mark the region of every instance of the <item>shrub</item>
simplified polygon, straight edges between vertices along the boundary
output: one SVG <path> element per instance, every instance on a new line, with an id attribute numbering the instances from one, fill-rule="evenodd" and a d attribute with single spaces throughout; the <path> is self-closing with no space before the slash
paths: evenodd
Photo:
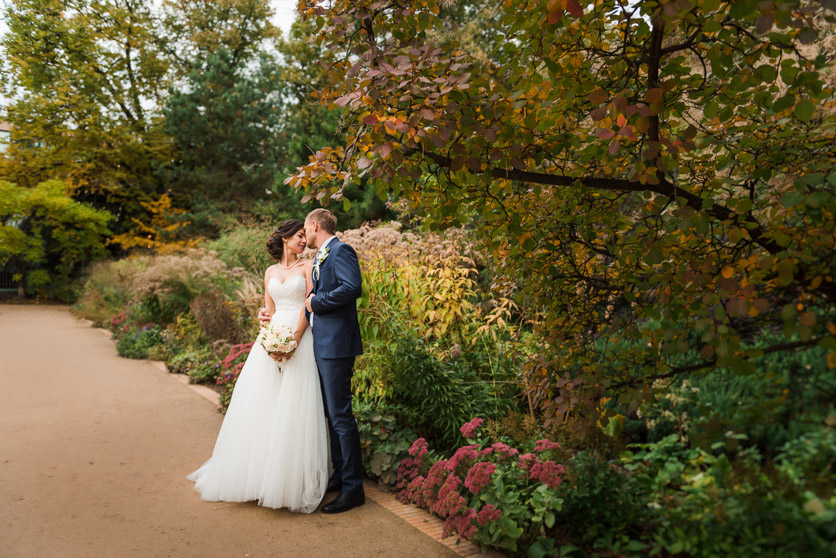
<path id="1" fill-rule="evenodd" d="M 790 476 L 761 464 L 762 458 L 754 447 L 743 448 L 730 459 L 724 452 L 718 456 L 701 449 L 685 447 L 676 435 L 671 435 L 657 443 L 635 445 L 635 452 L 626 452 L 623 459 L 626 467 L 650 493 L 652 520 L 655 525 L 651 543 L 654 552 L 683 553 L 694 556 L 710 556 L 727 555 L 822 556 L 833 555 L 835 548 L 832 529 L 817 516 L 833 517 L 835 502 L 818 502 L 818 512 L 809 506 L 815 495 L 805 494 Z"/>
<path id="2" fill-rule="evenodd" d="M 629 474 L 618 460 L 606 460 L 592 452 L 580 451 L 567 462 L 567 475 L 558 492 L 564 503 L 557 522 L 560 533 L 582 547 L 590 548 L 596 540 L 608 537 L 631 539 L 641 535 L 648 519 L 648 491 Z"/>
<path id="3" fill-rule="evenodd" d="M 265 243 L 273 228 L 269 226 L 258 226 L 254 227 L 237 227 L 221 234 L 219 238 L 206 244 L 206 248 L 217 253 L 218 258 L 230 268 L 241 268 L 247 272 L 260 277 L 269 266 L 275 263 L 268 254 Z"/>
<path id="4" fill-rule="evenodd" d="M 166 361 L 167 368 L 171 373 L 187 374 L 191 383 L 214 383 L 221 372 L 219 360 L 210 347 L 206 346 L 201 348 L 191 349 L 176 353 Z"/>
<path id="5" fill-rule="evenodd" d="M 218 291 L 212 291 L 198 294 L 190 303 L 190 311 L 204 335 L 211 343 L 222 340 L 234 343 L 244 340 L 245 332 L 240 330 L 233 302 Z"/>
<path id="6" fill-rule="evenodd" d="M 813 429 L 824 420 L 831 402 L 836 399 L 836 377 L 828 367 L 826 360 L 826 351 L 817 346 L 790 353 L 767 354 L 755 360 L 759 374 L 742 376 L 723 369 L 715 369 L 707 373 L 670 383 L 670 389 L 663 392 L 658 402 L 647 408 L 643 416 L 648 426 L 648 441 L 657 441 L 674 432 L 688 437 L 706 448 L 712 443 L 725 440 L 724 435 L 729 430 L 745 434 L 748 442 L 756 444 L 768 455 L 773 455 L 785 444 Z M 764 333 L 754 345 L 755 348 L 786 341 L 776 333 Z"/>
<path id="7" fill-rule="evenodd" d="M 478 374 L 478 369 L 472 367 L 466 359 L 452 359 L 443 360 L 431 352 L 428 341 L 411 332 L 405 331 L 388 346 L 388 366 L 384 380 L 387 386 L 387 399 L 395 413 L 421 436 L 431 439 L 445 449 L 456 447 L 461 440 L 456 427 L 464 422 L 470 417 L 478 415 L 494 418 L 501 416 L 514 403 L 507 397 L 506 386 L 503 382 L 493 383 Z"/>
<path id="8" fill-rule="evenodd" d="M 410 429 L 401 429 L 395 418 L 382 403 L 377 402 L 358 400 L 352 405 L 357 422 L 360 435 L 362 456 L 366 475 L 385 484 L 391 485 L 395 482 L 398 465 L 408 456 L 408 450 L 415 437 Z"/>
<path id="9" fill-rule="evenodd" d="M 138 359 L 148 358 L 150 349 L 162 343 L 161 329 L 155 325 L 147 325 L 136 329 L 130 329 L 119 337 L 117 343 L 117 351 L 119 355 L 127 358 Z"/>
<path id="10" fill-rule="evenodd" d="M 97 262 L 89 267 L 87 276 L 79 300 L 72 308 L 74 315 L 90 320 L 98 327 L 107 327 L 112 319 L 123 312 L 128 306 L 134 296 L 134 283 L 137 277 L 150 265 L 151 257 L 145 256 L 136 256 L 116 261 Z"/>

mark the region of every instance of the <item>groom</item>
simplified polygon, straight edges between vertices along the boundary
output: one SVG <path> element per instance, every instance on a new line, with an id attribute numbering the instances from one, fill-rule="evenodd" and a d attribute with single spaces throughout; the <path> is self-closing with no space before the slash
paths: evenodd
<path id="1" fill-rule="evenodd" d="M 328 484 L 328 491 L 340 491 L 337 498 L 322 508 L 322 513 L 341 513 L 364 504 L 365 498 L 362 485 L 363 471 L 359 433 L 351 405 L 351 381 L 355 357 L 362 354 L 362 345 L 355 301 L 362 295 L 362 280 L 357 255 L 352 247 L 339 241 L 335 236 L 337 220 L 331 211 L 320 207 L 312 211 L 307 217 L 304 225 L 308 246 L 318 250 L 312 272 L 313 290 L 305 302 L 306 314 L 313 332 L 314 353 L 319 372 L 326 416 L 328 420 L 332 459 L 334 470 Z"/>

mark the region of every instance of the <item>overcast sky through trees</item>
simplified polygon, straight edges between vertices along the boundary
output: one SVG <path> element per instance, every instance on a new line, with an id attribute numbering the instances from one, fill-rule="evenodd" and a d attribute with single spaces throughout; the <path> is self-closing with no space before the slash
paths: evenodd
<path id="1" fill-rule="evenodd" d="M 296 16 L 295 9 L 297 4 L 297 0 L 270 0 L 274 11 L 273 23 L 280 28 L 285 35 L 288 31 Z M 5 13 L 8 3 L 4 0 L 0 0 L 0 5 L 3 9 L 0 13 L 0 37 L 8 30 L 5 20 Z M 6 98 L 0 94 L 0 106 L 6 105 Z"/>

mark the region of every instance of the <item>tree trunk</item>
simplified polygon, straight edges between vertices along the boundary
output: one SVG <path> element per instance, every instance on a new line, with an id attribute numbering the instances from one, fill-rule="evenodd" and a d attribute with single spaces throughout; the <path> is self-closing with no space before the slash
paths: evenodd
<path id="1" fill-rule="evenodd" d="M 17 294 L 18 298 L 22 300 L 25 299 L 25 274 L 26 270 L 25 265 L 26 264 L 20 263 L 16 267 L 17 273 L 20 278 L 18 281 L 18 290 Z"/>

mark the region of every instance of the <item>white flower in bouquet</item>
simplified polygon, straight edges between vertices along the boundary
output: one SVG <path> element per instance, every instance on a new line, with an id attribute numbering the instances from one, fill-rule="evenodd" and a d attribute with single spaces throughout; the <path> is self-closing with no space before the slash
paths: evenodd
<path id="1" fill-rule="evenodd" d="M 278 354 L 291 354 L 295 349 L 297 344 L 292 331 L 288 326 L 280 326 L 266 325 L 261 328 L 260 336 L 260 342 L 263 348 L 271 355 Z"/>

